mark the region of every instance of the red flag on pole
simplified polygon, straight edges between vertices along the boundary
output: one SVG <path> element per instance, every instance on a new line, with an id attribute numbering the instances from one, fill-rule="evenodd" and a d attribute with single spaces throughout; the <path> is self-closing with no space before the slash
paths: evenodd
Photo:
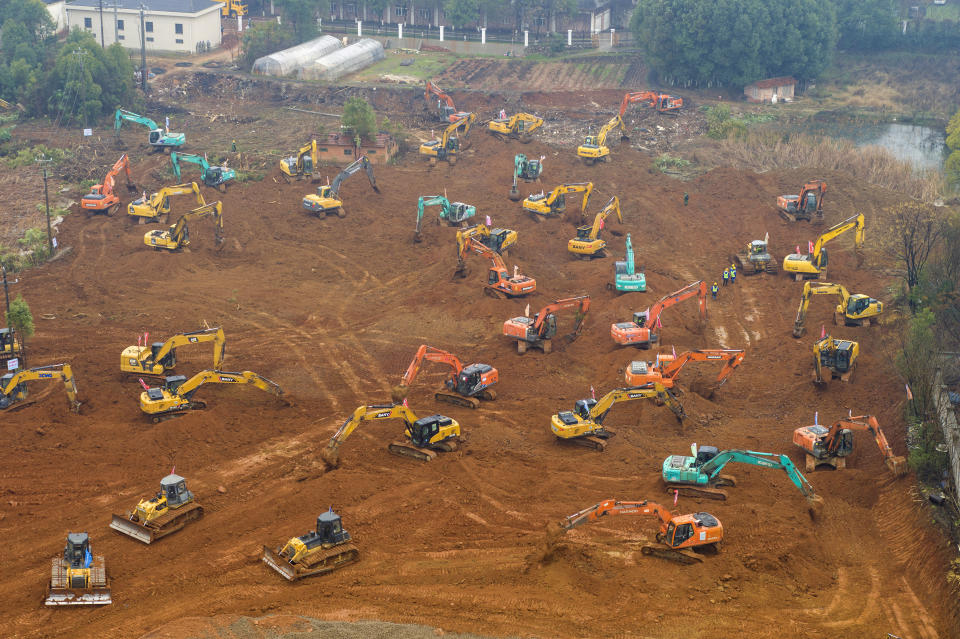
<path id="1" fill-rule="evenodd" d="M 672 354 L 674 358 L 675 359 L 676 359 L 676 355 L 675 346 L 672 345 Z"/>
<path id="2" fill-rule="evenodd" d="M 591 399 L 595 399 L 595 390 L 593 386 L 591 385 L 590 389 L 591 395 Z"/>
<path id="3" fill-rule="evenodd" d="M 678 490 L 676 489 L 674 489 L 674 506 L 678 505 L 677 504 L 678 498 Z"/>
<path id="4" fill-rule="evenodd" d="M 824 339 L 826 336 L 825 327 L 826 326 L 822 324 L 821 327 L 821 332 L 820 339 Z"/>
<path id="5" fill-rule="evenodd" d="M 808 240 L 808 253 L 812 254 L 814 250 L 814 244 L 813 242 Z"/>
<path id="6" fill-rule="evenodd" d="M 142 378 L 138 378 L 138 380 L 140 384 L 144 389 L 145 390 L 150 390 L 150 387 L 144 382 Z"/>
<path id="7" fill-rule="evenodd" d="M 407 398 L 404 398 L 402 404 L 403 406 L 408 408 L 408 403 Z"/>
<path id="8" fill-rule="evenodd" d="M 799 243 L 796 247 L 795 253 L 799 255 L 800 254 L 800 250 Z"/>
<path id="9" fill-rule="evenodd" d="M 656 320 L 655 325 L 656 328 L 660 328 L 662 327 L 660 317 L 658 316 Z"/>
<path id="10" fill-rule="evenodd" d="M 908 400 L 913 400 L 913 397 L 911 389 L 910 389 L 908 384 L 905 384 L 906 393 Z"/>

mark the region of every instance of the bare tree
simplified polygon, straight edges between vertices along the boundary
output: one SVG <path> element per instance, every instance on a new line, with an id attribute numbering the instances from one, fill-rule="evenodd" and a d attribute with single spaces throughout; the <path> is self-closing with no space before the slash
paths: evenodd
<path id="1" fill-rule="evenodd" d="M 907 287 L 912 309 L 915 305 L 914 289 L 920 284 L 924 269 L 931 255 L 944 233 L 946 226 L 945 216 L 929 205 L 916 201 L 900 203 L 890 211 L 891 227 L 887 235 L 888 244 L 887 251 L 898 263 Z"/>

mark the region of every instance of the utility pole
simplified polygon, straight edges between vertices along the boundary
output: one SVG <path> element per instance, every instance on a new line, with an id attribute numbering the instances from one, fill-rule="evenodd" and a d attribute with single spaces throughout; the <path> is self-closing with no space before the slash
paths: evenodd
<path id="1" fill-rule="evenodd" d="M 118 24 L 118 14 L 119 0 L 114 0 L 113 6 L 114 12 L 114 26 L 115 38 L 114 42 L 117 43 L 119 42 Z"/>
<path id="2" fill-rule="evenodd" d="M 2 275 L 4 291 L 5 295 L 6 309 L 8 315 L 10 311 L 10 306 L 8 284 L 7 274 L 5 266 L 6 265 L 0 264 L 0 270 L 2 270 Z M 11 282 L 14 284 L 18 283 L 18 279 Z"/>
<path id="3" fill-rule="evenodd" d="M 100 25 L 101 47 L 105 49 L 104 37 L 103 14 L 103 0 L 98 0 L 99 9 Z"/>
<path id="4" fill-rule="evenodd" d="M 147 91 L 147 75 L 145 51 L 145 36 L 144 13 L 145 5 L 140 3 L 140 26 L 141 48 L 141 88 L 145 94 Z"/>
<path id="5" fill-rule="evenodd" d="M 48 177 L 46 164 L 51 162 L 53 160 L 42 155 L 36 159 L 36 163 L 41 166 L 43 173 L 47 223 L 49 255 L 52 257 L 54 253 L 50 215 L 48 191 Z"/>

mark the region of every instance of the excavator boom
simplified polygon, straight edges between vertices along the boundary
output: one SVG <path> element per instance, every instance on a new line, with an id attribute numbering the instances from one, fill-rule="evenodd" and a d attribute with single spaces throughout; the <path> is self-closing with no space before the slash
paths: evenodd
<path id="1" fill-rule="evenodd" d="M 585 183 L 575 183 L 560 185 L 547 194 L 543 193 L 532 195 L 523 201 L 523 210 L 544 216 L 554 216 L 564 212 L 566 204 L 565 195 L 573 193 L 584 193 L 579 213 L 582 218 L 594 186 L 592 182 Z"/>
<path id="2" fill-rule="evenodd" d="M 115 131 L 118 135 L 124 121 L 129 121 L 146 126 L 149 130 L 148 142 L 154 149 L 164 150 L 170 148 L 179 148 L 183 146 L 185 142 L 185 135 L 182 133 L 174 133 L 170 132 L 164 128 L 160 128 L 152 119 L 123 109 L 117 109 L 115 113 Z"/>
<path id="3" fill-rule="evenodd" d="M 201 386 L 208 383 L 223 384 L 247 384 L 279 397 L 284 393 L 278 384 L 251 371 L 235 372 L 212 370 L 203 370 L 187 380 L 184 376 L 171 376 L 166 378 L 162 387 L 149 389 L 140 394 L 140 406 L 142 411 L 151 417 L 155 423 L 165 419 L 181 415 L 190 410 L 200 410 L 206 407 L 205 403 L 193 400 L 192 397 Z"/>
<path id="4" fill-rule="evenodd" d="M 188 221 L 197 220 L 207 217 L 213 217 L 215 226 L 215 242 L 217 246 L 223 245 L 223 232 L 222 203 L 218 201 L 202 205 L 202 206 L 182 215 L 167 231 L 156 230 L 148 231 L 144 236 L 144 244 L 157 250 L 163 250 L 176 251 L 181 250 L 190 244 L 188 228 Z"/>
<path id="5" fill-rule="evenodd" d="M 896 477 L 905 475 L 908 471 L 905 457 L 895 455 L 876 418 L 871 415 L 861 415 L 838 420 L 829 429 L 816 424 L 795 429 L 793 438 L 794 443 L 807 453 L 806 470 L 811 473 L 818 464 L 827 464 L 837 468 L 845 468 L 845 458 L 853 452 L 853 431 L 866 431 L 872 435 L 891 473 Z"/>
<path id="6" fill-rule="evenodd" d="M 213 369 L 217 371 L 221 368 L 225 352 L 225 336 L 222 327 L 214 327 L 191 332 L 177 334 L 162 343 L 129 346 L 122 351 L 121 358 L 121 372 L 126 374 L 161 376 L 176 366 L 176 352 L 179 347 L 189 345 L 214 341 Z"/>
<path id="7" fill-rule="evenodd" d="M 785 256 L 782 269 L 799 281 L 805 278 L 825 277 L 827 265 L 827 253 L 825 246 L 829 241 L 850 230 L 855 230 L 855 250 L 860 258 L 859 252 L 864 240 L 865 217 L 861 212 L 833 226 L 818 237 L 814 245 L 813 252 L 809 254 L 792 254 Z"/>
<path id="8" fill-rule="evenodd" d="M 63 382 L 66 394 L 71 408 L 74 412 L 79 413 L 81 404 L 77 399 L 77 388 L 70 364 L 54 364 L 45 366 L 8 373 L 0 377 L 0 410 L 17 409 L 25 407 L 33 402 L 27 402 L 27 382 L 51 379 L 57 379 Z"/>
<path id="9" fill-rule="evenodd" d="M 661 313 L 666 309 L 685 300 L 696 296 L 699 301 L 700 321 L 706 321 L 707 297 L 707 286 L 705 281 L 699 280 L 663 297 L 651 307 L 644 311 L 634 313 L 633 321 L 616 323 L 611 325 L 611 336 L 618 345 L 629 345 L 647 348 L 653 343 L 659 341 L 660 335 L 654 332 L 658 327 Z"/>
<path id="10" fill-rule="evenodd" d="M 91 213 L 105 213 L 109 215 L 119 206 L 120 201 L 114 190 L 116 180 L 121 172 L 125 172 L 127 189 L 131 191 L 137 188 L 132 182 L 128 156 L 124 153 L 107 173 L 102 183 L 92 187 L 90 193 L 81 199 L 81 208 Z"/>

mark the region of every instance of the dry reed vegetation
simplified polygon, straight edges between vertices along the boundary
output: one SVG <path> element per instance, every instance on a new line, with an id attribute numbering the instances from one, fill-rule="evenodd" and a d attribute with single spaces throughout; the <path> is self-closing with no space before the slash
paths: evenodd
<path id="1" fill-rule="evenodd" d="M 748 168 L 758 172 L 774 169 L 813 167 L 843 171 L 860 180 L 912 196 L 930 203 L 944 194 L 944 179 L 938 171 L 916 171 L 909 162 L 896 159 L 887 149 L 875 146 L 857 147 L 848 140 L 822 138 L 805 135 L 792 135 L 788 138 L 773 133 L 751 132 L 745 136 L 721 141 L 716 146 L 710 145 L 717 157 L 703 158 L 703 152 L 713 154 L 708 149 L 697 149 L 694 159 L 699 163 L 731 165 Z"/>

